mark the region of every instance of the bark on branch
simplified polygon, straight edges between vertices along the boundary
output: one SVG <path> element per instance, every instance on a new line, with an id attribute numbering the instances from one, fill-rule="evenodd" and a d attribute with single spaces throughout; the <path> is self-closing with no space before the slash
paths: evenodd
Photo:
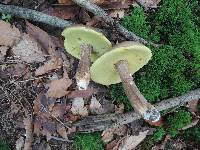
<path id="1" fill-rule="evenodd" d="M 44 23 L 55 27 L 63 28 L 68 27 L 72 25 L 74 24 L 70 21 L 67 21 L 53 16 L 47 15 L 41 12 L 29 9 L 16 6 L 12 5 L 6 5 L 0 4 L 0 13 L 7 13 L 20 18 L 32 20 L 38 22 Z"/>
<path id="2" fill-rule="evenodd" d="M 111 127 L 125 124 L 130 123 L 139 119 L 141 119 L 141 116 L 138 114 L 134 112 L 129 112 L 131 113 L 119 114 L 109 114 L 93 116 L 86 117 L 86 118 L 74 124 L 77 128 L 79 132 L 90 132 L 101 131 Z M 160 111 L 163 111 L 171 108 L 183 106 L 186 103 L 193 100 L 200 99 L 200 89 L 196 89 L 196 90 L 191 91 L 184 95 L 177 97 L 164 100 L 156 104 L 155 103 L 155 108 Z"/>
<path id="3" fill-rule="evenodd" d="M 138 36 L 132 32 L 129 31 L 125 28 L 118 22 L 117 22 L 111 17 L 102 9 L 98 6 L 93 3 L 89 0 L 71 0 L 75 3 L 81 7 L 85 8 L 87 11 L 91 12 L 95 15 L 101 17 L 105 22 L 113 27 L 115 27 L 117 31 L 127 39 L 130 40 L 136 41 L 146 45 L 146 44 L 150 44 L 156 47 L 159 46 L 151 42 L 147 41 L 144 39 Z"/>

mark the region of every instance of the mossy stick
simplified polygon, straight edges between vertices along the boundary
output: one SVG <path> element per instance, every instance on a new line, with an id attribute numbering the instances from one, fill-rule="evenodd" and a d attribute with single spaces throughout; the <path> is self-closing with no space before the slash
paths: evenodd
<path id="1" fill-rule="evenodd" d="M 89 0 L 71 0 L 75 3 L 84 8 L 90 12 L 91 12 L 95 15 L 101 17 L 105 22 L 113 27 L 115 27 L 118 32 L 126 38 L 126 39 L 131 40 L 138 42 L 139 42 L 146 45 L 149 44 L 153 45 L 153 46 L 157 47 L 158 45 L 146 40 L 138 36 L 134 33 L 129 31 L 125 28 L 118 22 L 117 22 L 111 17 L 101 8 L 93 3 Z"/>
<path id="2" fill-rule="evenodd" d="M 51 16 L 35 10 L 24 8 L 12 5 L 6 5 L 0 4 L 0 13 L 7 13 L 20 18 L 31 20 L 38 22 L 44 23 L 52 26 L 57 27 L 64 29 L 66 27 L 68 27 L 74 24 L 70 21 L 67 21 L 54 16 Z"/>
<path id="3" fill-rule="evenodd" d="M 106 129 L 114 126 L 118 126 L 136 121 L 143 118 L 139 114 L 134 112 L 129 112 L 131 113 L 119 114 L 109 114 L 94 116 L 89 116 L 78 122 L 74 123 L 74 124 L 77 128 L 79 132 L 89 132 L 102 131 Z M 158 111 L 162 111 L 167 110 L 171 108 L 183 106 L 188 102 L 191 102 L 189 101 L 200 99 L 200 89 L 196 89 L 196 90 L 191 91 L 181 96 L 164 100 L 154 105 L 155 107 Z"/>

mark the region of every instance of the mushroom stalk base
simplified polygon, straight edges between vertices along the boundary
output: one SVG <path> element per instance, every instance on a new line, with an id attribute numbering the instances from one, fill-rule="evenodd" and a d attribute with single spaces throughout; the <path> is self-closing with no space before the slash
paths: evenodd
<path id="1" fill-rule="evenodd" d="M 129 71 L 128 66 L 128 62 L 124 60 L 121 60 L 115 64 L 115 67 L 122 81 L 123 86 L 126 94 L 132 106 L 135 110 L 136 111 L 141 115 L 142 115 L 145 120 L 152 122 L 156 122 L 160 120 L 160 113 L 156 110 L 154 106 L 147 102 L 147 101 L 143 95 L 141 94 L 134 81 L 133 82 L 133 78 Z"/>
<path id="2" fill-rule="evenodd" d="M 88 86 L 90 79 L 90 67 L 91 53 L 93 48 L 92 47 L 90 44 L 82 44 L 81 47 L 81 52 L 80 56 L 81 55 L 77 71 L 76 76 L 77 85 L 80 91 L 81 90 L 86 90 Z"/>

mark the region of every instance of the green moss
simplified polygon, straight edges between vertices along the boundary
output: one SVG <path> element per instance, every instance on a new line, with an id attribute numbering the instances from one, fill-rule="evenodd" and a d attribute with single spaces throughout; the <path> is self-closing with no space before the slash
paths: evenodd
<path id="1" fill-rule="evenodd" d="M 6 141 L 0 138 L 0 150 L 11 150 L 9 147 L 9 146 Z"/>
<path id="2" fill-rule="evenodd" d="M 74 145 L 75 149 L 80 150 L 101 150 L 105 149 L 103 147 L 103 140 L 102 142 L 101 137 L 99 133 L 94 133 L 92 134 L 76 134 L 74 138 Z"/>
<path id="3" fill-rule="evenodd" d="M 186 0 L 165 0 L 160 6 L 158 10 L 154 13 L 150 15 L 146 14 L 144 10 L 140 7 L 133 8 L 129 16 L 126 16 L 123 20 L 122 18 L 122 23 L 128 30 L 132 31 L 142 37 L 149 40 L 160 43 L 164 43 L 162 47 L 156 48 L 151 47 L 153 55 L 152 60 L 144 67 L 140 71 L 135 74 L 135 80 L 138 87 L 144 95 L 149 101 L 154 103 L 160 100 L 171 97 L 178 96 L 185 93 L 190 90 L 197 88 L 200 81 L 200 33 L 199 28 L 197 24 L 199 19 L 195 14 L 197 6 L 197 0 L 194 0 L 190 2 Z M 124 102 L 127 100 L 125 95 L 122 89 L 121 85 L 111 86 L 112 98 L 117 101 Z M 125 107 L 129 108 L 128 106 Z"/>
<path id="4" fill-rule="evenodd" d="M 179 132 L 178 130 L 182 128 L 190 123 L 191 123 L 192 119 L 192 117 L 190 113 L 184 110 L 179 110 L 181 111 L 175 112 L 175 113 L 168 116 L 167 119 L 167 132 L 173 137 L 175 137 Z"/>
<path id="5" fill-rule="evenodd" d="M 13 17 L 9 14 L 3 14 L 5 13 L 1 14 L 1 19 L 7 22 L 10 22 L 12 18 Z"/>
<path id="6" fill-rule="evenodd" d="M 198 126 L 196 127 L 195 127 L 188 129 L 184 132 L 183 136 L 186 142 L 190 142 L 191 141 L 195 143 L 199 143 L 200 141 L 200 127 Z"/>
<path id="7" fill-rule="evenodd" d="M 165 131 L 164 128 L 158 128 L 154 133 L 152 137 L 152 139 L 154 142 L 158 142 L 162 140 L 165 135 Z"/>

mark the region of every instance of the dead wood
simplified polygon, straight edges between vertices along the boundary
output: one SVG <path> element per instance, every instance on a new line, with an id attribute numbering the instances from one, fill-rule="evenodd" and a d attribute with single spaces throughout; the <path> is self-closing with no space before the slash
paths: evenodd
<path id="1" fill-rule="evenodd" d="M 156 47 L 159 45 L 157 45 L 138 36 L 134 33 L 129 31 L 125 28 L 118 22 L 116 21 L 111 17 L 101 8 L 95 4 L 93 3 L 89 0 L 71 0 L 75 3 L 81 7 L 85 8 L 87 11 L 91 12 L 95 15 L 101 17 L 105 22 L 113 27 L 115 27 L 116 30 L 127 39 L 130 40 L 136 41 L 146 45 L 146 44 L 150 44 Z"/>
<path id="2" fill-rule="evenodd" d="M 43 23 L 56 27 L 63 28 L 68 27 L 72 25 L 74 24 L 70 21 L 67 21 L 54 16 L 50 16 L 38 11 L 29 9 L 16 6 L 12 5 L 6 5 L 0 4 L 0 13 L 7 13 L 17 17 L 34 21 Z"/>
<path id="3" fill-rule="evenodd" d="M 79 132 L 90 132 L 101 131 L 111 127 L 125 124 L 133 122 L 139 119 L 141 119 L 141 116 L 138 114 L 134 112 L 129 112 L 131 113 L 119 114 L 109 114 L 93 116 L 89 116 L 82 120 L 74 124 Z M 155 105 L 156 109 L 160 111 L 162 111 L 167 110 L 171 108 L 178 107 L 185 105 L 186 103 L 195 99 L 200 99 L 200 89 L 196 89 L 196 90 L 191 91 L 181 96 L 164 100 L 156 104 Z"/>

